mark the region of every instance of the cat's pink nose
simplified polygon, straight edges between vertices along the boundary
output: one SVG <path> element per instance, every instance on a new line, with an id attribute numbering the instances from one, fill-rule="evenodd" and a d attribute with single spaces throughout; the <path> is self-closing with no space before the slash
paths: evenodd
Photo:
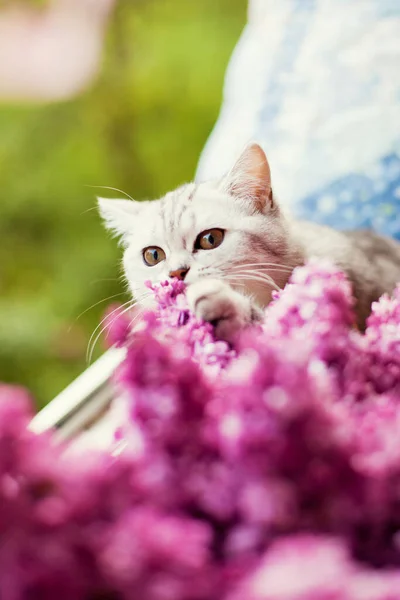
<path id="1" fill-rule="evenodd" d="M 181 280 L 184 280 L 189 270 L 189 268 L 182 268 L 171 271 L 170 270 L 169 276 L 170 278 L 174 278 L 174 277 Z"/>

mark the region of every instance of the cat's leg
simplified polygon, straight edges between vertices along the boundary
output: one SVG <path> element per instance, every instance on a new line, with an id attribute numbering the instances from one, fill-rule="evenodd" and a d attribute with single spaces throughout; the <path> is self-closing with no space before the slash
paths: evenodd
<path id="1" fill-rule="evenodd" d="M 256 306 L 252 299 L 234 290 L 226 283 L 217 279 L 204 279 L 189 285 L 187 292 L 187 297 L 190 308 L 198 318 L 211 323 L 215 326 L 215 333 L 217 338 L 231 342 L 239 331 L 252 324 L 261 321 L 263 314 L 262 310 Z"/>

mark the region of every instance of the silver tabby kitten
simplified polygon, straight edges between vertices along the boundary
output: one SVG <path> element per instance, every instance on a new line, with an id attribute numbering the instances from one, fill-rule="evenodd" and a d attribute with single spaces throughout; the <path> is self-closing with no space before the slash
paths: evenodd
<path id="1" fill-rule="evenodd" d="M 236 332 L 259 318 L 263 307 L 270 303 L 272 290 L 285 286 L 294 267 L 302 264 L 310 257 L 329 259 L 345 271 L 353 285 L 359 327 L 363 328 L 372 303 L 384 292 L 392 292 L 400 277 L 400 244 L 367 231 L 340 232 L 313 223 L 296 221 L 284 215 L 272 193 L 270 170 L 266 156 L 259 145 L 251 144 L 244 151 L 230 172 L 220 181 L 184 185 L 157 201 L 135 202 L 137 201 L 99 199 L 100 212 L 108 228 L 121 237 L 125 249 L 123 261 L 125 274 L 133 295 L 139 299 L 145 295 L 144 281 L 160 282 L 170 277 L 183 278 L 188 285 L 188 302 L 198 317 L 215 324 L 216 336 L 231 341 Z"/>

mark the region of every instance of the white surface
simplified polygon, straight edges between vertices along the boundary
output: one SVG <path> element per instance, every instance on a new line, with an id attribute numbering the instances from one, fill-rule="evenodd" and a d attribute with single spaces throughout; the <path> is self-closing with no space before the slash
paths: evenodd
<path id="1" fill-rule="evenodd" d="M 86 370 L 51 402 L 36 415 L 31 422 L 31 429 L 38 433 L 57 426 L 65 421 L 64 432 L 64 437 L 68 437 L 74 433 L 77 428 L 84 427 L 86 422 L 93 418 L 103 407 L 110 397 L 110 388 L 102 391 L 104 385 L 108 386 L 111 376 L 121 361 L 124 355 L 124 350 L 111 349 Z M 69 420 L 74 423 L 73 427 L 69 424 Z"/>

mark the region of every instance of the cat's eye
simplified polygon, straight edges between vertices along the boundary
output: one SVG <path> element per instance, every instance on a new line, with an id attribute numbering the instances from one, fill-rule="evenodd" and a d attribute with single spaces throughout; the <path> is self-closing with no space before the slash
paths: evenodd
<path id="1" fill-rule="evenodd" d="M 194 248 L 197 250 L 201 249 L 206 250 L 217 248 L 222 242 L 224 238 L 224 230 L 218 228 L 214 228 L 201 232 L 196 239 Z"/>
<path id="2" fill-rule="evenodd" d="M 143 260 L 147 266 L 154 266 L 165 259 L 166 257 L 164 250 L 159 247 L 156 246 L 152 247 L 148 247 L 143 250 Z"/>

